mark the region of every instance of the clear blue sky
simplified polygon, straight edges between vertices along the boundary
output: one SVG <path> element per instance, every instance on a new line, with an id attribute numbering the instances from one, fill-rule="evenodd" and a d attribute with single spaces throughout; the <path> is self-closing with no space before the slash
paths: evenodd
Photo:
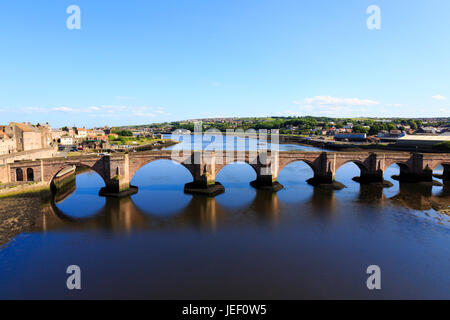
<path id="1" fill-rule="evenodd" d="M 2 0 L 0 6 L 0 124 L 11 121 L 50 122 L 53 126 L 74 125 L 82 126 L 139 124 L 165 121 L 222 116 L 309 115 L 348 116 L 398 116 L 413 117 L 450 116 L 450 0 L 408 0 L 318 0 L 312 1 L 290 0 L 140 0 L 115 1 L 93 0 Z M 67 30 L 67 7 L 73 3 L 81 8 L 81 30 Z M 381 30 L 368 30 L 366 8 L 373 3 L 381 8 Z"/>

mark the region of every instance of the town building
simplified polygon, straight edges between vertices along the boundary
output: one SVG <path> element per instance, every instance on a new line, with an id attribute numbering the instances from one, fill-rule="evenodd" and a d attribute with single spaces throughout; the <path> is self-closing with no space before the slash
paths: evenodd
<path id="1" fill-rule="evenodd" d="M 99 150 L 109 149 L 110 147 L 109 143 L 108 141 L 100 140 L 84 140 L 81 144 L 82 147 L 86 149 Z"/>
<path id="2" fill-rule="evenodd" d="M 419 134 L 423 134 L 432 135 L 436 134 L 436 128 L 432 127 L 422 127 L 417 130 L 418 135 Z"/>
<path id="3" fill-rule="evenodd" d="M 67 134 L 68 133 L 59 129 L 52 129 L 51 132 L 52 141 L 57 142 L 59 141 L 61 137 L 65 134 Z"/>
<path id="4" fill-rule="evenodd" d="M 75 133 L 75 138 L 80 139 L 86 139 L 88 136 L 88 131 L 84 128 L 77 128 Z"/>
<path id="5" fill-rule="evenodd" d="M 74 144 L 73 137 L 72 137 L 68 135 L 63 135 L 65 136 L 61 136 L 60 141 L 61 145 L 72 145 Z"/>
<path id="6" fill-rule="evenodd" d="M 2 130 L 0 130 L 0 155 L 11 154 L 9 153 L 14 153 L 16 149 L 16 144 L 15 139 L 10 137 Z"/>
<path id="7" fill-rule="evenodd" d="M 405 136 L 400 138 L 396 141 L 396 145 L 401 146 L 407 146 L 412 147 L 410 146 L 419 147 L 431 147 L 439 143 L 446 142 L 450 142 L 450 136 L 444 135 L 429 136 L 423 135 L 407 135 Z"/>
<path id="8" fill-rule="evenodd" d="M 47 123 L 44 125 L 42 125 L 38 123 L 35 128 L 40 131 L 41 135 L 41 148 L 43 148 L 48 147 L 53 145 L 55 141 L 53 140 L 52 131 L 52 130 L 49 124 Z"/>
<path id="9" fill-rule="evenodd" d="M 344 124 L 344 129 L 353 129 L 353 123 L 350 122 L 348 123 L 345 125 Z"/>
<path id="10" fill-rule="evenodd" d="M 15 141 L 16 145 L 16 152 L 19 152 L 31 150 L 40 149 L 49 145 L 44 145 L 44 141 L 42 132 L 37 128 L 33 126 L 29 123 L 18 123 L 12 122 L 7 126 L 5 126 L 5 132 L 9 137 L 13 137 Z"/>
<path id="11" fill-rule="evenodd" d="M 406 135 L 406 133 L 400 130 L 392 130 L 388 131 L 383 131 L 379 133 L 377 137 L 383 142 L 389 142 L 394 141 Z"/>
<path id="12" fill-rule="evenodd" d="M 367 134 L 363 133 L 339 133 L 341 134 L 336 134 L 334 137 L 335 140 L 340 141 L 348 140 L 349 141 L 365 141 L 367 137 Z"/>

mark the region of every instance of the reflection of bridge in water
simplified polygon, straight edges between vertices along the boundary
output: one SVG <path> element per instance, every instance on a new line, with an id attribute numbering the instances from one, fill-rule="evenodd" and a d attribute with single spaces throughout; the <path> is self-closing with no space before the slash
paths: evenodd
<path id="1" fill-rule="evenodd" d="M 139 152 L 128 154 L 116 154 L 109 156 L 87 156 L 79 157 L 46 159 L 37 161 L 21 162 L 7 165 L 8 182 L 15 182 L 26 178 L 35 181 L 40 181 L 52 184 L 55 177 L 62 170 L 70 166 L 79 166 L 88 168 L 98 173 L 103 178 L 105 185 L 102 194 L 113 196 L 125 196 L 138 190 L 130 186 L 130 181 L 140 168 L 151 162 L 164 159 L 172 160 L 181 163 L 191 174 L 194 181 L 186 186 L 186 190 L 192 193 L 203 193 L 214 195 L 224 191 L 222 186 L 215 181 L 217 175 L 223 167 L 231 163 L 240 162 L 248 163 L 255 170 L 257 178 L 251 184 L 256 188 L 277 191 L 282 187 L 277 181 L 278 174 L 286 165 L 298 161 L 302 161 L 308 164 L 314 172 L 313 178 L 307 181 L 314 185 L 325 184 L 333 185 L 336 171 L 343 165 L 350 162 L 355 163 L 360 170 L 360 175 L 356 180 L 361 183 L 384 182 L 384 172 L 390 165 L 398 164 L 400 168 L 399 180 L 405 182 L 433 182 L 433 170 L 441 164 L 444 168 L 442 177 L 444 181 L 450 180 L 450 154 L 446 153 L 434 154 L 427 154 L 396 152 L 309 152 L 300 151 L 272 152 L 237 152 L 231 151 L 217 152 L 203 151 L 161 151 Z"/>
<path id="2" fill-rule="evenodd" d="M 102 209 L 88 217 L 82 218 L 75 218 L 68 215 L 58 208 L 57 203 L 65 199 L 70 193 L 54 198 L 44 208 L 44 213 L 41 222 L 36 222 L 36 231 L 67 230 L 83 230 L 98 229 L 125 232 L 142 229 L 180 229 L 189 227 L 213 230 L 217 227 L 250 221 L 265 224 L 269 226 L 276 226 L 284 209 L 290 206 L 296 210 L 301 203 L 303 211 L 293 210 L 294 214 L 301 212 L 307 212 L 309 216 L 320 218 L 333 218 L 339 203 L 335 196 L 335 190 L 328 188 L 314 187 L 312 195 L 308 200 L 293 204 L 282 202 L 276 193 L 263 190 L 256 190 L 256 194 L 250 204 L 236 209 L 225 208 L 216 198 L 199 195 L 193 195 L 190 201 L 183 209 L 166 216 L 158 216 L 139 208 L 130 197 L 115 198 L 107 196 L 105 205 Z M 432 195 L 432 184 L 422 184 L 400 183 L 399 193 L 388 199 L 383 191 L 383 186 L 361 184 L 359 192 L 352 201 L 375 206 L 395 205 L 415 210 L 446 209 L 450 204 L 450 188 L 444 187 L 438 195 Z"/>

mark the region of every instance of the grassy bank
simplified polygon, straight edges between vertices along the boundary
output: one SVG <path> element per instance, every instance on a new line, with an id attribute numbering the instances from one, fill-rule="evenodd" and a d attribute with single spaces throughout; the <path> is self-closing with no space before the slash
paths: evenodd
<path id="1" fill-rule="evenodd" d="M 122 136 L 118 138 L 113 140 L 109 140 L 110 145 L 126 145 L 139 146 L 148 144 L 163 140 L 164 139 L 149 138 L 145 138 L 125 137 Z"/>
<path id="2" fill-rule="evenodd" d="M 50 188 L 48 184 L 44 182 L 35 182 L 33 183 L 25 184 L 3 188 L 0 188 L 0 199 L 16 196 L 17 197 L 27 197 L 33 195 L 44 199 L 49 197 L 51 194 Z"/>

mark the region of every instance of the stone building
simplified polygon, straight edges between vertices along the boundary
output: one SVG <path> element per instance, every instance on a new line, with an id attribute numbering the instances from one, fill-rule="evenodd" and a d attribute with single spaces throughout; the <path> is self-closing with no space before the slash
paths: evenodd
<path id="1" fill-rule="evenodd" d="M 52 138 L 51 129 L 49 125 L 41 125 L 33 126 L 29 123 L 20 123 L 12 122 L 7 126 L 2 127 L 7 136 L 14 139 L 16 147 L 14 151 L 19 152 L 51 147 L 52 143 Z"/>
<path id="2" fill-rule="evenodd" d="M 54 142 L 58 142 L 63 135 L 67 134 L 67 132 L 59 129 L 52 129 L 51 131 L 52 141 Z"/>
<path id="3" fill-rule="evenodd" d="M 44 148 L 49 147 L 53 145 L 55 141 L 53 139 L 52 129 L 48 123 L 47 123 L 44 125 L 42 125 L 38 123 L 35 128 L 41 132 L 41 148 Z"/>
<path id="4" fill-rule="evenodd" d="M 16 143 L 15 139 L 10 137 L 2 130 L 0 130 L 0 155 L 11 154 L 9 153 L 14 153 L 16 149 Z"/>

